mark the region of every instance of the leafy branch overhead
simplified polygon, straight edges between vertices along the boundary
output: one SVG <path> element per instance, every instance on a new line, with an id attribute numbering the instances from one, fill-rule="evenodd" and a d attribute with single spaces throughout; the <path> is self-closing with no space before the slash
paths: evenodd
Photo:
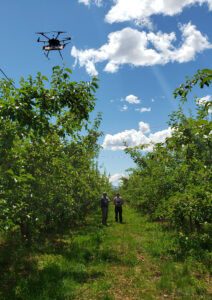
<path id="1" fill-rule="evenodd" d="M 199 84 L 200 88 L 202 88 L 205 86 L 209 87 L 211 83 L 212 77 L 212 70 L 210 69 L 204 69 L 202 70 L 198 70 L 196 74 L 191 78 L 188 78 L 187 76 L 187 80 L 185 84 L 181 84 L 179 88 L 175 89 L 174 93 L 173 93 L 175 98 L 180 97 L 180 101 L 183 103 L 187 101 L 188 100 L 187 97 L 188 93 L 191 92 L 192 88 L 196 85 Z"/>
<path id="2" fill-rule="evenodd" d="M 33 134 L 45 134 L 52 130 L 58 130 L 58 134 L 62 136 L 73 134 L 75 130 L 80 130 L 85 123 L 89 121 L 89 113 L 94 109 L 96 100 L 94 94 L 98 87 L 97 78 L 93 78 L 91 82 L 71 82 L 70 80 L 71 70 L 67 68 L 61 68 L 57 66 L 53 68 L 53 72 L 50 81 L 46 76 L 42 76 L 39 71 L 35 79 L 29 76 L 28 80 L 21 78 L 19 88 L 14 88 L 11 82 L 4 80 L 0 81 L 0 91 L 1 95 L 0 104 L 0 118 L 6 118 L 20 125 L 21 135 L 24 128 L 24 131 L 33 130 Z M 53 125 L 52 121 L 53 117 L 57 119 Z"/>

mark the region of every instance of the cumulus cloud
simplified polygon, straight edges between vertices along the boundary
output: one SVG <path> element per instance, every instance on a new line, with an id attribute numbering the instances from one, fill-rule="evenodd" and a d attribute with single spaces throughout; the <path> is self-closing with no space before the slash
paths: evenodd
<path id="1" fill-rule="evenodd" d="M 201 5 L 204 3 L 208 4 L 209 9 L 212 10 L 212 0 L 152 0 L 133 0 L 129 1 L 123 0 L 114 0 L 115 4 L 109 11 L 105 17 L 106 22 L 111 23 L 129 21 L 135 21 L 136 24 L 149 26 L 150 28 L 151 24 L 150 18 L 152 15 L 156 15 L 160 14 L 166 16 L 173 16 L 182 12 L 185 7 L 191 6 L 197 4 Z"/>
<path id="2" fill-rule="evenodd" d="M 95 64 L 106 61 L 106 65 L 104 71 L 112 73 L 117 72 L 120 66 L 124 64 L 129 64 L 133 66 L 151 66 L 159 64 L 162 65 L 172 62 L 184 63 L 194 59 L 196 54 L 201 52 L 206 49 L 211 49 L 212 45 L 208 40 L 207 36 L 203 36 L 200 31 L 197 30 L 196 27 L 189 22 L 188 24 L 180 25 L 179 28 L 182 34 L 182 39 L 179 44 L 179 47 L 174 46 L 173 42 L 176 42 L 176 36 L 174 32 L 168 33 L 156 32 L 158 33 L 141 31 L 128 27 L 119 31 L 113 32 L 108 35 L 108 42 L 96 50 L 94 49 L 79 50 L 74 46 L 71 51 L 71 55 L 75 58 L 75 66 L 78 62 L 80 67 L 85 67 L 88 74 L 93 76 L 98 74 Z"/>
<path id="3" fill-rule="evenodd" d="M 159 131 L 154 133 L 150 133 L 150 128 L 148 123 L 140 122 L 139 123 L 139 128 L 138 130 L 132 129 L 123 131 L 119 133 L 113 135 L 109 134 L 106 134 L 105 138 L 102 145 L 103 149 L 108 150 L 123 150 L 125 149 L 124 142 L 126 142 L 129 147 L 132 147 L 137 146 L 143 144 L 148 144 L 155 143 L 164 142 L 166 138 L 171 136 L 172 132 L 172 130 L 170 127 L 164 130 Z M 147 150 L 151 150 L 152 148 L 151 146 L 146 149 Z"/>
<path id="4" fill-rule="evenodd" d="M 212 96 L 210 95 L 208 95 L 201 98 L 199 98 L 195 101 L 201 106 L 204 106 L 208 103 L 210 102 L 211 104 L 211 106 L 209 106 L 208 111 L 210 113 L 212 113 Z"/>
<path id="5" fill-rule="evenodd" d="M 126 96 L 125 101 L 126 101 L 131 104 L 138 104 L 142 101 L 139 99 L 138 98 L 138 97 L 131 94 L 131 95 Z"/>
<path id="6" fill-rule="evenodd" d="M 168 129 L 162 130 L 149 135 L 149 138 L 152 143 L 163 143 L 166 139 L 167 137 L 171 137 L 173 131 L 170 126 L 169 128 L 168 126 Z"/>
<path id="7" fill-rule="evenodd" d="M 142 108 L 137 108 L 134 110 L 141 112 L 141 113 L 146 112 L 150 112 L 151 111 L 151 107 L 146 108 L 148 107 L 140 107 Z"/>
<path id="8" fill-rule="evenodd" d="M 150 128 L 149 124 L 141 121 L 140 123 L 139 121 L 139 131 L 143 133 L 149 133 L 150 132 Z"/>
<path id="9" fill-rule="evenodd" d="M 121 184 L 121 179 L 120 181 L 121 177 L 126 177 L 126 175 L 118 173 L 116 173 L 114 174 L 111 176 L 110 175 L 109 181 L 113 184 L 111 185 L 118 186 Z"/>

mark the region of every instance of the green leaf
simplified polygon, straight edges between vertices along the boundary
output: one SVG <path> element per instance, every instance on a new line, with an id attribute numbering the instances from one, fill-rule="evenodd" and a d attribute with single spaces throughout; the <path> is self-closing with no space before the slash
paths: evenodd
<path id="1" fill-rule="evenodd" d="M 212 70 L 210 69 L 204 69 L 202 70 L 204 73 L 211 74 L 212 76 Z"/>
<path id="2" fill-rule="evenodd" d="M 5 173 L 9 174 L 13 176 L 15 175 L 12 169 L 10 169 L 5 172 Z"/>
<path id="3" fill-rule="evenodd" d="M 72 74 L 72 70 L 68 68 L 63 69 L 67 72 L 70 72 L 68 73 Z"/>
<path id="4" fill-rule="evenodd" d="M 54 66 L 53 68 L 53 72 L 55 70 L 59 70 L 61 68 L 58 66 Z"/>
<path id="5" fill-rule="evenodd" d="M 96 87 L 94 88 L 99 88 L 98 84 L 96 82 L 92 82 L 92 86 Z"/>

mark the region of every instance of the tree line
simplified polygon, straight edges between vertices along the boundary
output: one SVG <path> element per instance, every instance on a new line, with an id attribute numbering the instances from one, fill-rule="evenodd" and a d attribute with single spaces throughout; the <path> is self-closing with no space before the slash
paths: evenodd
<path id="1" fill-rule="evenodd" d="M 95 162 L 99 151 L 98 139 L 101 134 L 99 127 L 101 120 L 101 115 L 97 115 L 96 119 L 91 123 L 90 114 L 94 109 L 96 101 L 95 92 L 98 87 L 97 78 L 93 78 L 90 82 L 76 82 L 70 80 L 71 70 L 67 68 L 55 66 L 50 79 L 38 72 L 36 77 L 29 76 L 26 80 L 22 77 L 17 89 L 11 80 L 1 79 L 0 84 L 0 231 L 9 234 L 18 233 L 23 240 L 28 242 L 40 237 L 40 234 L 52 231 L 62 231 L 79 222 L 83 222 L 88 213 L 98 205 L 97 200 L 101 191 L 110 187 L 107 176 L 100 173 Z"/>
<path id="2" fill-rule="evenodd" d="M 125 150 L 136 164 L 136 168 L 130 169 L 129 178 L 122 178 L 122 183 L 121 190 L 122 194 L 130 203 L 134 207 L 143 213 L 148 214 L 151 219 L 166 222 L 176 230 L 179 244 L 181 249 L 191 251 L 197 248 L 199 252 L 212 249 L 212 223 L 212 128 L 211 113 L 212 101 L 209 99 L 202 101 L 195 99 L 196 110 L 195 114 L 186 115 L 183 109 L 183 104 L 188 101 L 190 93 L 196 84 L 201 88 L 206 86 L 210 87 L 212 76 L 212 70 L 208 69 L 200 70 L 191 78 L 187 78 L 186 83 L 181 85 L 174 92 L 174 98 L 180 98 L 178 109 L 170 115 L 169 124 L 172 129 L 172 135 L 163 143 L 154 144 L 151 152 L 144 152 L 147 145 L 143 145 L 132 148 L 128 147 Z"/>

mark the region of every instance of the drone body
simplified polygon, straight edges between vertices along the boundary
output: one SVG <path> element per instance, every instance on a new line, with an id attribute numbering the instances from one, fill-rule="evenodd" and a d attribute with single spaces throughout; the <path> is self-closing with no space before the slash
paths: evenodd
<path id="1" fill-rule="evenodd" d="M 40 40 L 40 36 L 37 40 L 37 42 L 44 43 L 43 49 L 45 52 L 44 51 L 45 56 L 49 59 L 49 52 L 51 51 L 55 51 L 55 50 L 59 51 L 59 53 L 62 59 L 63 59 L 61 52 L 69 42 L 72 39 L 69 37 L 64 37 L 63 39 L 59 40 L 59 35 L 64 33 L 66 32 L 58 31 L 54 31 L 50 32 L 37 32 L 37 34 L 39 34 L 48 40 Z M 51 34 L 56 32 L 57 33 L 56 36 L 53 34 Z M 49 34 L 53 35 L 50 37 L 47 35 Z M 46 52 L 48 53 L 45 53 Z"/>

